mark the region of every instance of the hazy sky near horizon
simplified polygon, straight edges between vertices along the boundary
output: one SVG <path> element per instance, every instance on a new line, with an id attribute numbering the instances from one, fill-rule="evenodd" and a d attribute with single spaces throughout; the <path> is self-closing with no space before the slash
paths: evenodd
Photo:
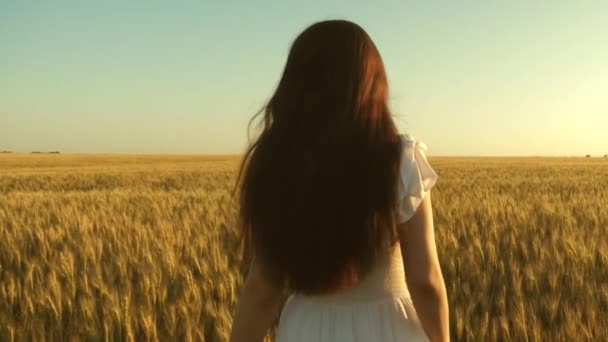
<path id="1" fill-rule="evenodd" d="M 571 155 L 608 154 L 608 1 L 337 1 L 333 2 L 243 1 L 239 3 L 224 1 L 34 1 L 0 0 L 0 150 L 129 153 L 241 153 L 246 145 L 247 122 L 272 93 L 282 71 L 290 43 L 304 28 L 318 20 L 337 18 L 354 20 L 367 30 L 383 56 L 389 80 L 391 108 L 400 129 L 427 143 L 430 155 Z"/>

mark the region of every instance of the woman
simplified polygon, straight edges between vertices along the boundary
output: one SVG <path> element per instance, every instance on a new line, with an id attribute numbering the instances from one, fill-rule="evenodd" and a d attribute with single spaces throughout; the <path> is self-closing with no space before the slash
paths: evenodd
<path id="1" fill-rule="evenodd" d="M 354 23 L 342 20 L 331 20 L 314 24 L 302 32 L 293 43 L 282 76 L 275 92 L 264 109 L 261 133 L 246 153 L 239 176 L 240 223 L 250 265 L 234 318 L 231 341 L 262 341 L 280 313 L 276 336 L 276 341 L 401 341 L 418 340 L 449 341 L 447 296 L 435 246 L 430 190 L 438 178 L 424 155 L 425 146 L 408 135 L 399 135 L 387 106 L 388 87 L 382 60 L 374 44 L 364 30 Z"/>

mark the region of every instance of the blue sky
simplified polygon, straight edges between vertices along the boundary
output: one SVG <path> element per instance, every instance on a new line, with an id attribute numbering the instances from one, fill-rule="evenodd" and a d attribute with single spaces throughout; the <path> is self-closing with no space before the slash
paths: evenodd
<path id="1" fill-rule="evenodd" d="M 212 2 L 208 1 L 4 1 L 0 1 L 0 148 L 14 151 L 53 150 L 78 153 L 241 153 L 245 147 L 247 122 L 272 93 L 280 75 L 291 41 L 307 26 L 318 20 L 337 18 L 354 20 L 367 30 L 383 56 L 389 80 L 391 107 L 400 129 L 427 143 L 430 155 L 572 155 L 608 153 L 608 1 L 384 1 L 289 2 L 283 1 Z"/>

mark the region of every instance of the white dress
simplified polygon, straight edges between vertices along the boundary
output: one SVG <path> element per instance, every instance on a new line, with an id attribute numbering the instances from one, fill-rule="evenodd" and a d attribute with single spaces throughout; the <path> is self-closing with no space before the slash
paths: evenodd
<path id="1" fill-rule="evenodd" d="M 297 294 L 289 296 L 283 308 L 276 332 L 276 342 L 299 342 L 364 341 L 386 342 L 393 341 L 429 341 L 422 329 L 406 285 L 400 244 L 396 244 L 383 258 L 379 258 L 373 270 L 353 288 L 330 295 L 308 296 Z M 411 218 L 425 194 L 436 183 L 437 175 L 428 163 L 424 152 L 427 148 L 422 142 L 418 142 L 408 135 L 401 135 L 402 149 L 399 184 L 399 207 L 400 221 L 404 222 Z"/>

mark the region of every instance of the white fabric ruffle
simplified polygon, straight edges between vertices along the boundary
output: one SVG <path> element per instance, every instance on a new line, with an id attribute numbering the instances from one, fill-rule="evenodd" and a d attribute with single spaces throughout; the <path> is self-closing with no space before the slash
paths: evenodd
<path id="1" fill-rule="evenodd" d="M 400 166 L 400 174 L 398 188 L 399 223 L 405 222 L 411 218 L 422 201 L 425 195 L 436 183 L 438 176 L 428 162 L 425 153 L 427 147 L 422 141 L 417 141 L 408 134 L 401 135 L 402 151 Z"/>

